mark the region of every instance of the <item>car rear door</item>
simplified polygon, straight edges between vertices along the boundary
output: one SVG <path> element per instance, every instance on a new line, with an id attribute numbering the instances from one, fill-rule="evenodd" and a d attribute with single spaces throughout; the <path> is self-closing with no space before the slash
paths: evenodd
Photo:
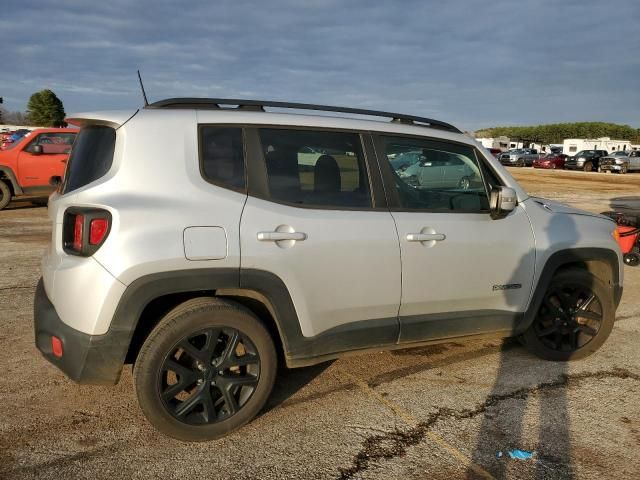
<path id="1" fill-rule="evenodd" d="M 527 304 L 531 290 L 535 263 L 534 238 L 528 217 L 520 206 L 504 218 L 493 221 L 489 214 L 487 184 L 499 182 L 484 163 L 481 153 L 469 145 L 435 139 L 394 136 L 376 136 L 375 144 L 391 211 L 397 227 L 402 258 L 402 292 L 400 312 L 400 343 L 408 343 L 430 339 L 494 331 L 511 331 Z M 408 185 L 390 168 L 387 156 L 405 148 L 420 148 L 462 160 L 471 175 L 466 172 L 458 173 L 467 177 L 469 182 L 451 181 L 442 188 L 432 188 L 429 184 L 414 186 Z"/>
<path id="2" fill-rule="evenodd" d="M 388 210 L 377 169 L 367 163 L 373 154 L 371 148 L 363 148 L 363 136 L 357 132 L 275 127 L 250 130 L 247 145 L 249 172 L 249 194 L 241 219 L 241 284 L 257 283 L 266 288 L 269 280 L 254 280 L 268 277 L 282 283 L 294 307 L 296 319 L 285 326 L 289 355 L 293 357 L 315 356 L 338 351 L 396 343 L 399 329 L 397 315 L 400 302 L 400 252 L 393 218 Z M 310 149 L 332 153 L 319 156 L 314 165 L 307 165 L 304 152 Z"/>

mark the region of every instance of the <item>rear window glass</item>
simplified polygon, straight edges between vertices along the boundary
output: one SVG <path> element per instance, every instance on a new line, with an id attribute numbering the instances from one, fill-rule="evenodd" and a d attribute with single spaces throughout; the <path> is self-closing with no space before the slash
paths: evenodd
<path id="1" fill-rule="evenodd" d="M 202 175 L 210 182 L 223 186 L 241 190 L 245 190 L 245 167 L 243 149 L 242 129 L 233 127 L 201 126 L 200 131 L 200 154 Z"/>
<path id="2" fill-rule="evenodd" d="M 104 176 L 110 168 L 113 160 L 116 134 L 113 128 L 105 126 L 89 126 L 81 129 L 76 138 L 72 148 L 68 163 L 63 186 L 63 193 L 67 193 L 82 187 Z"/>

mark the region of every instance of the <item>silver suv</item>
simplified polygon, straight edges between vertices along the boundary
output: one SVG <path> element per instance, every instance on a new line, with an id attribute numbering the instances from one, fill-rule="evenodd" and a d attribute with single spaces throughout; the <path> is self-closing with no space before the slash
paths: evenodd
<path id="1" fill-rule="evenodd" d="M 62 183 L 50 198 L 49 213 L 53 228 L 52 241 L 42 261 L 43 276 L 35 297 L 35 343 L 45 357 L 78 383 L 116 384 L 125 364 L 133 364 L 135 387 L 142 411 L 158 430 L 181 440 L 205 440 L 225 435 L 251 420 L 261 410 L 272 390 L 280 357 L 289 368 L 313 365 L 348 353 L 402 348 L 478 335 L 518 336 L 529 350 L 545 359 L 563 361 L 584 357 L 599 349 L 611 331 L 622 290 L 622 262 L 611 219 L 527 195 L 494 157 L 455 127 L 436 120 L 376 111 L 276 102 L 209 99 L 172 99 L 154 103 L 138 111 L 86 113 L 68 119 L 81 127 Z M 396 158 L 410 154 L 420 166 L 415 176 L 405 176 Z M 325 110 L 324 116 L 300 115 L 301 110 Z"/>

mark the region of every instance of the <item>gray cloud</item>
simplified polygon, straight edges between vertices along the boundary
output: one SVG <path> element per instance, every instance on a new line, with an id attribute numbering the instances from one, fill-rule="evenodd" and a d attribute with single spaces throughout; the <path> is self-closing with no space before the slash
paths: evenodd
<path id="1" fill-rule="evenodd" d="M 390 2 L 352 1 L 193 1 L 183 4 L 173 1 L 96 1 L 5 1 L 0 22 L 0 42 L 5 53 L 0 72 L 0 94 L 10 110 L 24 109 L 31 92 L 50 87 L 62 98 L 67 112 L 132 107 L 142 103 L 134 71 L 140 67 L 150 99 L 182 96 L 251 97 L 378 108 L 437 117 L 470 129 L 493 125 L 588 120 L 612 121 L 640 126 L 637 107 L 640 103 L 640 38 L 637 28 L 640 12 L 638 0 L 623 0 L 606 2 L 541 0 L 533 2 L 495 1 L 406 1 Z"/>

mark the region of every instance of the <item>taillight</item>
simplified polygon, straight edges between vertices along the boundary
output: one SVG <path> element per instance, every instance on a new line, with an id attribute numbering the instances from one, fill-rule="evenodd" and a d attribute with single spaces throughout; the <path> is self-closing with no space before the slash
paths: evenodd
<path id="1" fill-rule="evenodd" d="M 75 251 L 80 252 L 82 249 L 83 242 L 84 220 L 84 216 L 79 214 L 75 216 L 74 226 L 73 241 L 72 247 Z"/>
<path id="2" fill-rule="evenodd" d="M 97 218 L 90 221 L 89 245 L 97 245 L 101 244 L 105 237 L 108 231 L 109 225 L 108 219 L 104 218 Z"/>
<path id="3" fill-rule="evenodd" d="M 111 215 L 107 210 L 88 208 L 72 207 L 65 212 L 63 223 L 63 248 L 65 252 L 73 255 L 84 256 L 90 256 L 94 254 L 104 242 L 109 234 L 111 221 Z"/>

